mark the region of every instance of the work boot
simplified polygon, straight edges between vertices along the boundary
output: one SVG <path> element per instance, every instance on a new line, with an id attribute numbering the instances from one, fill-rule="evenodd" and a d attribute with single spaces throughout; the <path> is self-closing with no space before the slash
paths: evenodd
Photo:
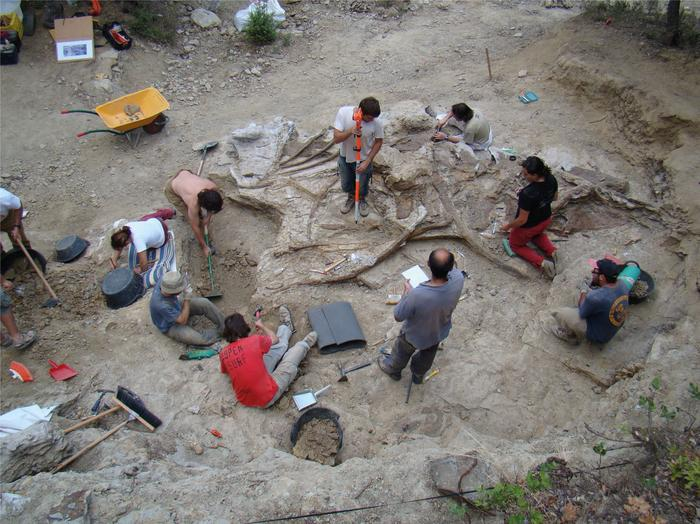
<path id="1" fill-rule="evenodd" d="M 286 305 L 279 305 L 279 316 L 280 324 L 285 325 L 289 328 L 291 333 L 294 333 L 295 331 L 290 310 Z"/>
<path id="2" fill-rule="evenodd" d="M 548 260 L 544 260 L 542 263 L 541 268 L 544 273 L 548 278 L 553 279 L 556 275 L 556 270 L 555 266 L 553 262 Z"/>
<path id="3" fill-rule="evenodd" d="M 413 384 L 419 385 L 423 383 L 423 380 L 425 375 L 423 374 L 417 375 L 419 374 L 413 373 L 412 374 L 412 380 Z"/>
<path id="4" fill-rule="evenodd" d="M 346 214 L 350 212 L 353 209 L 354 205 L 354 199 L 352 195 L 348 194 L 347 200 L 345 202 L 341 208 L 341 212 L 342 214 Z"/>
<path id="5" fill-rule="evenodd" d="M 361 216 L 366 218 L 369 214 L 370 209 L 366 201 L 364 200 L 360 200 L 359 205 L 359 211 Z"/>
<path id="6" fill-rule="evenodd" d="M 302 341 L 306 343 L 310 349 L 312 347 L 316 344 L 318 337 L 316 331 L 312 331 L 306 335 Z"/>
<path id="7" fill-rule="evenodd" d="M 389 365 L 389 357 L 387 357 L 380 355 L 377 360 L 379 368 L 393 380 L 398 381 L 401 379 L 401 371 L 394 372 Z"/>

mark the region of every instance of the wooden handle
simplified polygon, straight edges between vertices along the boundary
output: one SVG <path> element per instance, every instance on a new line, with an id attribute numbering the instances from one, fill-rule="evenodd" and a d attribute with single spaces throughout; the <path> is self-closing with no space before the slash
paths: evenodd
<path id="1" fill-rule="evenodd" d="M 52 474 L 58 472 L 93 448 L 98 444 L 112 435 L 118 431 L 128 423 L 130 419 L 127 419 L 113 428 L 101 437 L 95 440 L 67 459 L 61 463 L 55 468 L 51 472 Z"/>
<path id="2" fill-rule="evenodd" d="M 130 408 L 125 404 L 116 398 L 113 399 L 116 404 L 124 409 L 130 416 L 137 420 L 147 428 L 151 432 L 155 432 L 155 427 L 142 418 L 139 414 Z"/>
<path id="3" fill-rule="evenodd" d="M 20 240 L 18 243 L 25 256 L 31 264 L 36 273 L 38 274 L 42 281 L 45 286 L 53 298 L 58 301 L 58 297 L 57 296 L 52 289 L 45 278 L 42 272 L 36 264 Z"/>
<path id="4" fill-rule="evenodd" d="M 70 427 L 64 430 L 64 434 L 67 434 L 73 431 L 81 428 L 89 424 L 115 412 L 122 409 L 122 406 L 117 405 L 97 415 L 89 417 Z"/>

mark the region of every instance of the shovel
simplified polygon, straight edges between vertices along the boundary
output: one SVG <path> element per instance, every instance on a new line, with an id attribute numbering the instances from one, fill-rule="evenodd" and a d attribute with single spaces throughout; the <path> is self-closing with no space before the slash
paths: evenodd
<path id="1" fill-rule="evenodd" d="M 47 299 L 45 303 L 41 307 L 52 308 L 60 304 L 60 302 L 57 296 L 51 287 L 48 283 L 42 272 L 33 259 L 23 244 L 20 239 L 18 243 L 25 256 L 32 266 L 34 270 L 40 278 L 42 282 L 51 295 L 51 298 Z"/>
<path id="2" fill-rule="evenodd" d="M 65 363 L 60 365 L 53 361 L 54 360 L 49 359 L 48 361 L 51 366 L 49 373 L 52 378 L 57 381 L 63 381 L 72 378 L 78 374 L 74 369 Z"/>
<path id="3" fill-rule="evenodd" d="M 318 401 L 317 397 L 323 393 L 331 387 L 328 385 L 318 391 L 314 392 L 313 390 L 309 389 L 298 392 L 293 395 L 293 400 L 298 410 L 301 411 L 311 406 L 316 404 Z"/>
<path id="4" fill-rule="evenodd" d="M 213 270 L 212 257 L 211 252 L 207 258 L 208 271 L 210 282 L 211 292 L 204 298 L 211 299 L 216 299 L 222 297 L 223 295 L 218 289 L 214 281 L 214 275 Z M 205 225 L 205 243 L 209 246 L 208 228 Z"/>
<path id="5" fill-rule="evenodd" d="M 202 155 L 199 167 L 197 171 L 197 176 L 200 176 L 208 150 L 215 148 L 218 145 L 218 141 L 212 141 L 201 144 L 197 144 L 192 148 L 196 151 L 201 151 Z"/>

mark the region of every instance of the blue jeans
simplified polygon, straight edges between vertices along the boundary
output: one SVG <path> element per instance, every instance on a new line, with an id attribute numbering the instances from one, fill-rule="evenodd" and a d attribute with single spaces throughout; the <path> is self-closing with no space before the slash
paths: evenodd
<path id="1" fill-rule="evenodd" d="M 0 288 L 0 315 L 4 315 L 11 310 L 12 302 L 11 297 L 7 294 L 3 288 Z"/>
<path id="2" fill-rule="evenodd" d="M 342 191 L 347 193 L 354 198 L 355 176 L 356 162 L 348 163 L 343 156 L 339 156 L 338 161 L 338 170 L 340 175 Z M 364 173 L 360 173 L 360 199 L 364 200 L 368 192 L 369 182 L 371 178 L 373 169 L 371 163 Z"/>

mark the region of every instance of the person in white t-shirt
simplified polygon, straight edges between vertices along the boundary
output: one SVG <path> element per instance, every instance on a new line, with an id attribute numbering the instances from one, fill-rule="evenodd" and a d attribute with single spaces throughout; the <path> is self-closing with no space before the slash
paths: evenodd
<path id="1" fill-rule="evenodd" d="M 116 253 L 110 259 L 113 268 L 117 268 L 117 262 L 122 252 L 129 244 L 133 244 L 137 253 L 138 261 L 138 266 L 134 267 L 134 272 L 138 273 L 142 273 L 148 270 L 149 266 L 147 258 L 147 250 L 153 248 L 160 248 L 168 239 L 168 230 L 166 224 L 161 218 L 164 212 L 170 215 L 165 218 L 171 218 L 175 214 L 173 210 L 165 209 L 142 218 L 140 221 L 130 222 L 114 233 L 111 237 L 111 244 Z"/>
<path id="2" fill-rule="evenodd" d="M 369 209 L 366 199 L 369 184 L 372 174 L 372 161 L 382 146 L 384 137 L 383 124 L 378 118 L 381 112 L 379 102 L 373 96 L 362 99 L 358 107 L 344 106 L 339 109 L 335 118 L 333 142 L 340 145 L 340 153 L 338 164 L 342 191 L 348 194 L 347 199 L 341 209 L 341 213 L 346 214 L 354 207 L 355 179 L 356 171 L 360 176 L 360 199 L 359 206 L 360 214 L 365 218 L 369 213 Z M 361 137 L 360 162 L 357 166 L 357 151 L 354 150 L 357 136 Z M 357 131 L 354 116 L 357 111 L 361 111 L 362 118 L 359 134 Z"/>
<path id="3" fill-rule="evenodd" d="M 20 240 L 26 248 L 30 248 L 31 245 L 25 234 L 22 222 L 23 208 L 19 197 L 0 187 L 0 231 L 7 233 L 13 246 L 17 246 Z M 3 249 L 2 245 L 0 242 L 0 253 Z"/>

